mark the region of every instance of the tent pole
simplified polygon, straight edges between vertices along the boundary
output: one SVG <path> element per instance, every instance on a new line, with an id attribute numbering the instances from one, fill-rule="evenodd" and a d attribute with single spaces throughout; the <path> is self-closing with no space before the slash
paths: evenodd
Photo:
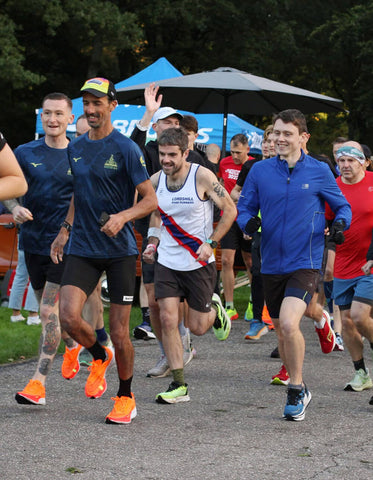
<path id="1" fill-rule="evenodd" d="M 224 113 L 223 126 L 222 147 L 222 153 L 221 158 L 224 158 L 226 155 L 226 148 L 227 132 L 228 112 L 228 92 L 224 92 Z"/>

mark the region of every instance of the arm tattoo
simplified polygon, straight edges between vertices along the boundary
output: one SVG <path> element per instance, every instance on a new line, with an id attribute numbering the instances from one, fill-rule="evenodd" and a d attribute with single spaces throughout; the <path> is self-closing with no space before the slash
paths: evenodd
<path id="1" fill-rule="evenodd" d="M 214 191 L 217 195 L 219 197 L 224 198 L 225 196 L 225 190 L 219 182 L 213 182 L 212 186 Z"/>
<path id="2" fill-rule="evenodd" d="M 11 199 L 9 200 L 4 200 L 3 202 L 7 209 L 11 212 L 15 207 L 20 205 L 20 203 L 15 199 Z"/>

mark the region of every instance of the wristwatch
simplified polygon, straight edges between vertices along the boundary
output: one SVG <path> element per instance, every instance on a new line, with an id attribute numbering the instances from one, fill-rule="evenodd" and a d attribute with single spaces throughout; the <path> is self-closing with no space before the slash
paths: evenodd
<path id="1" fill-rule="evenodd" d="M 210 245 L 212 249 L 216 249 L 218 245 L 218 242 L 215 241 L 211 239 L 208 239 L 204 242 L 209 244 L 210 244 Z"/>
<path id="2" fill-rule="evenodd" d="M 68 232 L 71 232 L 72 228 L 72 227 L 67 221 L 63 221 L 60 226 L 61 228 L 65 228 Z"/>

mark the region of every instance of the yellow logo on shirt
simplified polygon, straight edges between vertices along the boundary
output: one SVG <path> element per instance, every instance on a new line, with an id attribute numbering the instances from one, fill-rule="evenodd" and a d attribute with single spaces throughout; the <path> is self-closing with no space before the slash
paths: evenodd
<path id="1" fill-rule="evenodd" d="M 118 169 L 118 166 L 114 159 L 114 157 L 112 154 L 111 157 L 105 162 L 104 167 L 104 168 L 116 170 Z"/>
<path id="2" fill-rule="evenodd" d="M 140 156 L 140 162 L 143 167 L 146 168 L 146 166 L 143 156 Z"/>

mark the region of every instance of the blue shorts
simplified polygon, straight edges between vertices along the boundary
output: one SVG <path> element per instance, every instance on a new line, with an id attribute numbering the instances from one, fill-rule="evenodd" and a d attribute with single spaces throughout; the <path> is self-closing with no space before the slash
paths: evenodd
<path id="1" fill-rule="evenodd" d="M 349 310 L 351 307 L 352 301 L 355 301 L 367 304 L 373 307 L 373 275 L 366 276 L 365 275 L 349 279 L 342 279 L 334 278 L 333 285 L 333 297 L 336 305 L 338 305 L 341 310 Z"/>

